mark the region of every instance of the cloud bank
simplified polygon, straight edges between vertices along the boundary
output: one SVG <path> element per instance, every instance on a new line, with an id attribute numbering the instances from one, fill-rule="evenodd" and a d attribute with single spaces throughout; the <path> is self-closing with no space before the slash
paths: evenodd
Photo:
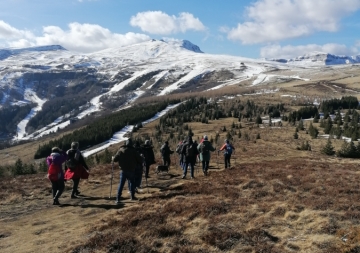
<path id="1" fill-rule="evenodd" d="M 84 53 L 94 52 L 111 47 L 115 47 L 128 45 L 150 40 L 151 38 L 147 35 L 129 32 L 130 33 L 122 34 L 113 33 L 109 30 L 98 25 L 90 24 L 70 23 L 67 30 L 63 30 L 62 28 L 55 26 L 49 26 L 43 27 L 42 34 L 39 36 L 35 36 L 32 32 L 24 30 L 19 30 L 0 20 L 0 40 L 6 40 L 4 47 L 24 47 L 44 45 L 52 45 L 57 44 L 62 46 L 69 50 Z"/>
<path id="2" fill-rule="evenodd" d="M 130 24 L 131 26 L 138 27 L 143 31 L 151 34 L 166 35 L 173 34 L 181 32 L 184 33 L 189 30 L 198 31 L 202 31 L 206 30 L 206 28 L 199 19 L 194 17 L 191 13 L 184 12 L 180 13 L 177 17 L 173 15 L 171 16 L 167 14 L 160 11 L 148 11 L 138 13 L 134 16 L 131 17 Z"/>
<path id="3" fill-rule="evenodd" d="M 250 6 L 246 8 L 245 16 L 249 21 L 237 24 L 237 27 L 231 29 L 227 34 L 229 40 L 240 41 L 244 44 L 253 44 L 267 42 L 273 42 L 309 35 L 319 31 L 334 32 L 339 29 L 341 19 L 355 12 L 360 9 L 360 0 L 317 0 L 258 0 Z"/>

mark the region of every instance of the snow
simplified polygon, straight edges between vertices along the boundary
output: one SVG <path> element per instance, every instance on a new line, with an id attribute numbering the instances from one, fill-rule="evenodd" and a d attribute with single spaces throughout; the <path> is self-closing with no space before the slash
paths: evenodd
<path id="1" fill-rule="evenodd" d="M 184 83 L 203 77 L 205 74 L 227 70 L 233 74 L 231 78 L 208 90 L 216 90 L 226 86 L 235 85 L 248 80 L 252 80 L 252 86 L 265 85 L 274 79 L 287 80 L 310 80 L 308 76 L 310 72 L 314 74 L 322 71 L 318 63 L 307 66 L 309 58 L 298 59 L 305 63 L 300 66 L 278 62 L 225 55 L 215 55 L 203 53 L 197 46 L 188 41 L 168 40 L 153 40 L 127 46 L 112 48 L 89 54 L 81 54 L 70 52 L 60 46 L 49 46 L 19 49 L 0 49 L 0 88 L 3 93 L 1 104 L 9 102 L 9 91 L 16 89 L 19 93 L 19 82 L 25 73 L 47 73 L 54 70 L 64 69 L 68 71 L 85 72 L 89 67 L 110 80 L 114 80 L 115 76 L 120 73 L 131 73 L 131 77 L 112 86 L 107 92 L 92 98 L 81 113 L 75 117 L 81 119 L 92 113 L 103 110 L 100 101 L 103 96 L 111 95 L 122 91 L 124 87 L 137 78 L 154 71 L 161 71 L 153 77 L 154 83 L 144 89 L 144 85 L 135 91 L 135 96 L 128 99 L 128 106 L 151 89 L 161 79 L 171 77 L 182 77 L 157 92 L 158 97 L 179 90 Z M 25 138 L 25 128 L 28 121 L 37 111 L 41 110 L 42 104 L 38 101 L 38 105 L 19 125 L 17 140 Z M 32 136 L 42 136 L 42 132 L 47 133 L 65 126 L 64 118 L 47 126 Z M 276 92 L 264 90 L 259 92 L 244 95 L 255 95 Z M 291 72 L 291 75 L 274 75 L 278 69 L 287 73 Z M 33 84 L 20 83 L 27 91 Z M 342 71 L 343 66 L 337 65 L 336 70 Z M 66 81 L 63 86 L 68 86 Z M 18 105 L 23 101 L 17 101 Z"/>
<path id="2" fill-rule="evenodd" d="M 28 88 L 29 89 L 25 89 L 24 98 L 26 101 L 36 103 L 37 105 L 35 108 L 31 109 L 30 113 L 18 124 L 17 129 L 17 134 L 14 138 L 14 140 L 18 140 L 23 138 L 26 136 L 26 132 L 25 129 L 27 125 L 31 118 L 33 118 L 37 113 L 37 112 L 41 111 L 43 104 L 48 100 L 43 100 L 38 97 L 34 91 Z"/>
<path id="3" fill-rule="evenodd" d="M 128 139 L 128 138 L 124 136 L 133 131 L 134 126 L 132 125 L 128 125 L 119 131 L 115 133 L 111 139 L 101 144 L 100 145 L 100 146 L 93 149 L 86 150 L 81 153 L 86 157 L 99 152 L 106 149 L 107 148 L 112 145 L 115 144 L 119 143 Z M 175 108 L 181 104 L 182 103 L 177 103 L 179 104 L 170 105 L 166 108 L 160 112 L 159 112 L 153 117 L 147 120 L 142 122 L 142 125 L 145 125 L 149 123 L 158 119 L 163 116 L 170 110 Z"/>

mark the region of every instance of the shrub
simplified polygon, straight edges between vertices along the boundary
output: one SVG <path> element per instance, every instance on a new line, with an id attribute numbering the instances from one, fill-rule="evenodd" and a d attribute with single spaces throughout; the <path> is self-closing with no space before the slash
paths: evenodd
<path id="1" fill-rule="evenodd" d="M 359 158 L 360 156 L 360 154 L 352 141 L 350 142 L 348 142 L 344 141 L 342 145 L 341 149 L 336 152 L 337 156 L 347 158 Z"/>

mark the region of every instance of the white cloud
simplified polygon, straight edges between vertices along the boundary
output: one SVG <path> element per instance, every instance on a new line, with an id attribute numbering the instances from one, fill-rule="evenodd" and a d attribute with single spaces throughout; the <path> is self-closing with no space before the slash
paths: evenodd
<path id="1" fill-rule="evenodd" d="M 7 23 L 2 20 L 0 20 L 0 39 L 16 39 L 25 38 L 29 38 L 33 37 L 32 33 L 28 31 L 24 30 L 20 30 L 13 27 Z"/>
<path id="2" fill-rule="evenodd" d="M 228 39 L 240 41 L 244 44 L 251 44 L 282 40 L 292 38 L 309 35 L 319 31 L 335 32 L 339 29 L 341 19 L 360 9 L 360 0 L 343 0 L 339 1 L 335 0 L 258 0 L 246 9 L 246 14 L 248 21 L 241 23 L 235 28 L 231 29 L 228 33 Z"/>
<path id="3" fill-rule="evenodd" d="M 134 16 L 131 17 L 130 24 L 135 27 L 139 27 L 142 31 L 147 32 L 153 34 L 158 34 L 165 35 L 172 34 L 180 32 L 185 33 L 187 30 L 202 31 L 206 30 L 206 28 L 199 19 L 194 17 L 191 13 L 184 12 L 180 13 L 178 17 L 174 16 L 175 15 L 170 16 L 167 14 L 160 11 L 148 11 L 138 13 Z"/>
<path id="4" fill-rule="evenodd" d="M 314 44 L 303 45 L 295 46 L 289 45 L 285 46 L 275 45 L 270 45 L 261 48 L 260 56 L 264 58 L 283 58 L 287 59 L 296 57 L 304 55 L 313 52 L 321 52 L 333 54 L 338 55 L 346 55 L 350 56 L 358 54 L 359 50 L 355 47 L 347 47 L 346 45 L 329 43 L 329 44 L 320 45 Z"/>
<path id="5" fill-rule="evenodd" d="M 43 27 L 43 31 L 41 36 L 35 36 L 29 32 L 18 30 L 8 25 L 6 32 L 2 32 L 0 27 L 0 34 L 9 34 L 9 30 L 13 35 L 10 37 L 0 37 L 6 39 L 6 45 L 13 47 L 24 47 L 42 45 L 52 45 L 57 44 L 62 46 L 71 51 L 75 51 L 84 53 L 93 52 L 107 48 L 128 45 L 150 40 L 149 36 L 143 34 L 131 33 L 121 34 L 113 33 L 109 30 L 98 25 L 90 24 L 70 23 L 68 26 L 69 30 L 63 30 L 62 28 L 55 26 L 49 26 Z"/>

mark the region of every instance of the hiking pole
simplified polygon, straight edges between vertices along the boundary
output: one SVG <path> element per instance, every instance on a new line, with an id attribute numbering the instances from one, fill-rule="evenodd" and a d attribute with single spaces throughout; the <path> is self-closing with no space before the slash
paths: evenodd
<path id="1" fill-rule="evenodd" d="M 219 151 L 217 153 L 217 167 L 219 170 L 219 165 L 218 161 Z"/>
<path id="2" fill-rule="evenodd" d="M 111 177 L 110 190 L 109 199 L 111 199 L 112 187 L 113 175 L 114 167 L 114 163 L 112 160 L 112 168 Z"/>

